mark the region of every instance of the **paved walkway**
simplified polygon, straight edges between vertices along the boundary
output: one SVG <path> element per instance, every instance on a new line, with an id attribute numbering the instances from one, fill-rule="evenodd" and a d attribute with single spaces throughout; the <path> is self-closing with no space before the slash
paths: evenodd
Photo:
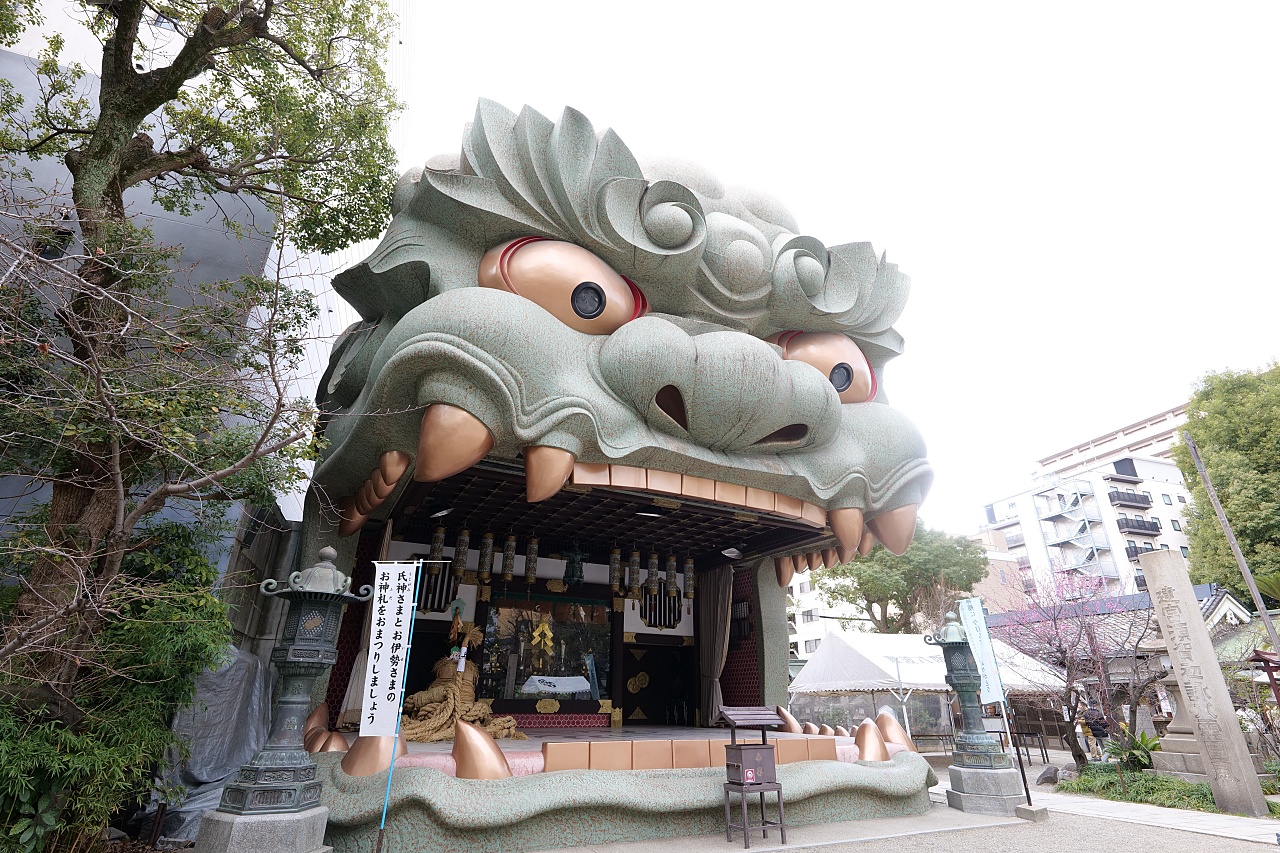
<path id="1" fill-rule="evenodd" d="M 1094 817 L 1203 834 L 1276 845 L 1280 838 L 1280 820 L 1239 816 L 1160 807 L 1152 805 L 1120 802 L 1093 797 L 1052 792 L 1033 791 L 1032 796 L 1034 804 L 1047 806 L 1052 812 Z"/>

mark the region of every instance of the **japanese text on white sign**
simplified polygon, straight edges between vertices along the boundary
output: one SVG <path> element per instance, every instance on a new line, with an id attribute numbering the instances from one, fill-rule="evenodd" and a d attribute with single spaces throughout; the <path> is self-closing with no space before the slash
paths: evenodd
<path id="1" fill-rule="evenodd" d="M 360 736 L 392 736 L 396 734 L 403 697 L 410 631 L 415 612 L 415 588 L 420 562 L 391 562 L 375 561 L 375 578 L 374 595 L 371 601 L 371 625 L 360 732 Z"/>

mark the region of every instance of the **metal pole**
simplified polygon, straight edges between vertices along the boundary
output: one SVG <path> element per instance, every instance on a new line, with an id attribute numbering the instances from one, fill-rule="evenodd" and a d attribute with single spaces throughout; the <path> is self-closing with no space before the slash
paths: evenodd
<path id="1" fill-rule="evenodd" d="M 1236 538 L 1200 456 L 1198 448 L 1188 430 L 1182 430 L 1183 437 L 1186 442 L 1196 468 L 1205 486 L 1226 538 L 1266 629 L 1274 651 L 1280 654 L 1280 638 L 1265 606 L 1252 574 L 1242 553 Z"/>
<path id="2" fill-rule="evenodd" d="M 1007 699 L 1002 699 L 1000 706 L 1001 711 L 1010 740 L 1010 744 L 1015 754 L 1028 806 L 1032 805 L 1031 797 L 1021 753 L 1012 728 L 1010 724 L 1007 708 Z"/>

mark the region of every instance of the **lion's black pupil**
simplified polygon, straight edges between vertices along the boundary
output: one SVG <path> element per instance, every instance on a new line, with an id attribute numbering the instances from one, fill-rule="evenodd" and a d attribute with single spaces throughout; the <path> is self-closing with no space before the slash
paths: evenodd
<path id="1" fill-rule="evenodd" d="M 604 310 L 606 301 L 605 295 L 602 289 L 596 282 L 584 281 L 576 286 L 571 297 L 571 305 L 576 314 L 584 319 L 593 319 L 599 316 Z"/>
<path id="2" fill-rule="evenodd" d="M 829 378 L 832 384 L 839 393 L 843 393 L 852 385 L 853 377 L 853 372 L 849 364 L 842 362 L 834 366 L 829 375 Z"/>

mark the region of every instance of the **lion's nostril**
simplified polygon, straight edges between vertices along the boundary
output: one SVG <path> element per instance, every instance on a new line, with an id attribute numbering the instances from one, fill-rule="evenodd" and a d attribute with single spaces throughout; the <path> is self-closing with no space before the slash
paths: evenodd
<path id="1" fill-rule="evenodd" d="M 785 426 L 754 443 L 758 445 L 774 443 L 799 441 L 805 438 L 808 432 L 808 426 L 799 423 Z"/>
<path id="2" fill-rule="evenodd" d="M 655 396 L 655 404 L 676 423 L 683 429 L 688 430 L 688 424 L 686 410 L 682 395 L 678 388 L 672 385 L 666 385 L 660 389 Z"/>

